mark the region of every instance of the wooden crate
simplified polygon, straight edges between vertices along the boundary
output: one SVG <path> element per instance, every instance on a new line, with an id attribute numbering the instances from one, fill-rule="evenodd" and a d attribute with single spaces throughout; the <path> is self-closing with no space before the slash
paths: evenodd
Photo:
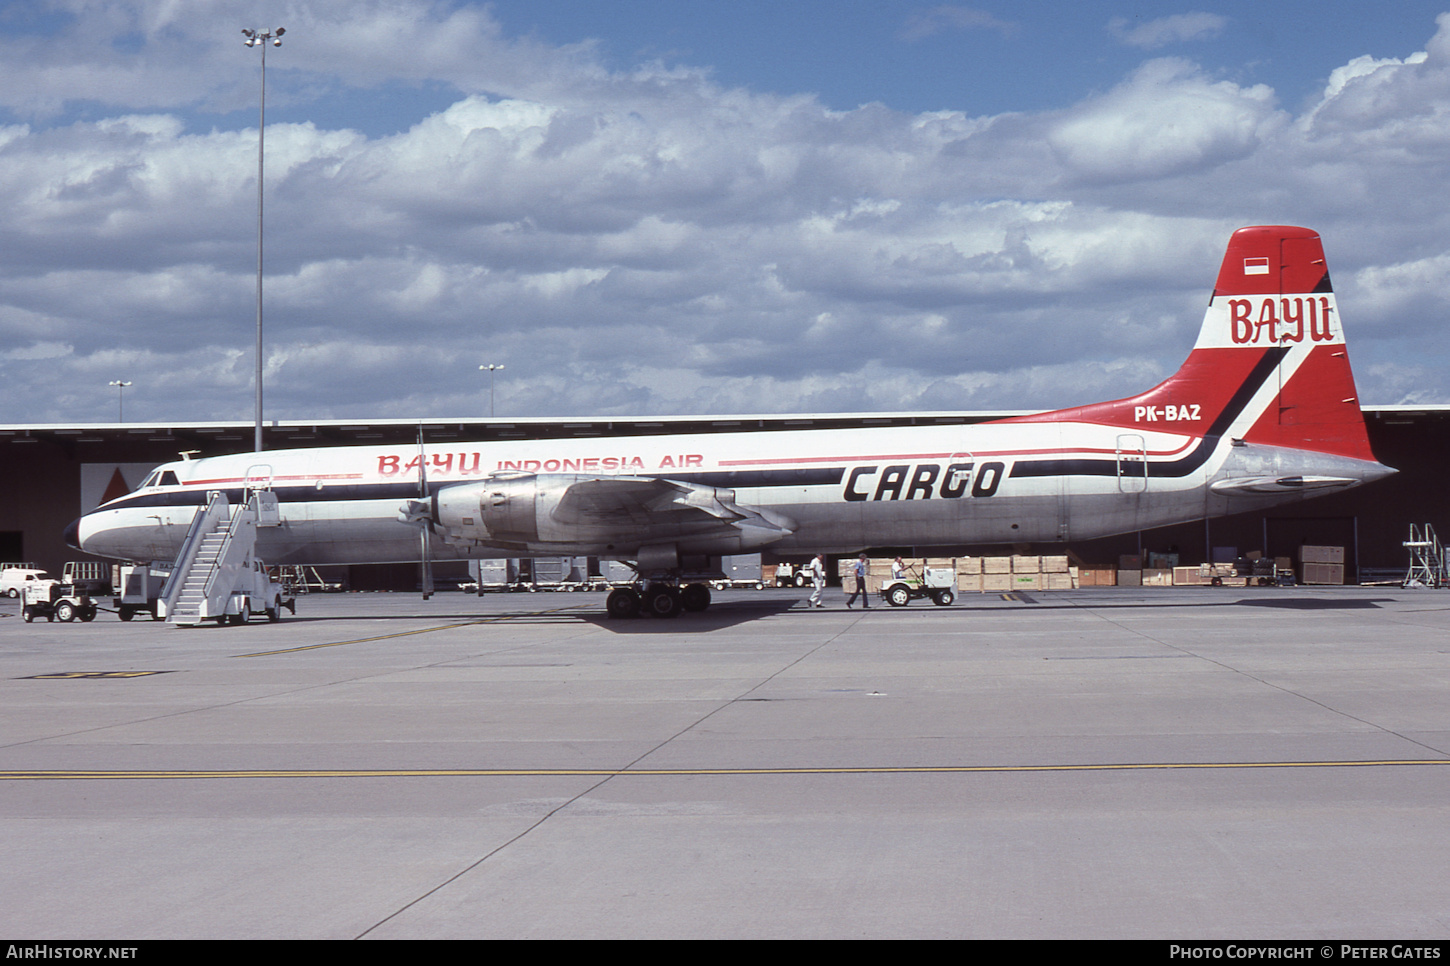
<path id="1" fill-rule="evenodd" d="M 1303 572 L 1302 583 L 1308 585 L 1343 585 L 1345 567 L 1341 564 L 1305 562 L 1302 566 Z"/>
<path id="2" fill-rule="evenodd" d="M 1301 548 L 1300 559 L 1302 563 L 1331 564 L 1345 564 L 1345 548 L 1341 546 L 1318 546 L 1306 545 Z"/>
<path id="3" fill-rule="evenodd" d="M 1203 574 L 1198 566 L 1185 567 L 1181 566 L 1173 568 L 1173 586 L 1202 586 L 1210 583 L 1210 579 Z"/>

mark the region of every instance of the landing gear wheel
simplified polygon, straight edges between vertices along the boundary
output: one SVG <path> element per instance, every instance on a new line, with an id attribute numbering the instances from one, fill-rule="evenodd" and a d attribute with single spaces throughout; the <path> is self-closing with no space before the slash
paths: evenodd
<path id="1" fill-rule="evenodd" d="M 910 600 L 910 592 L 906 586 L 898 584 L 891 587 L 887 590 L 886 595 L 887 602 L 891 605 L 897 607 L 906 607 Z"/>
<path id="2" fill-rule="evenodd" d="M 606 610 L 609 617 L 616 619 L 626 619 L 635 617 L 640 613 L 641 601 L 637 592 L 629 588 L 616 588 L 609 593 L 606 603 Z"/>
<path id="3" fill-rule="evenodd" d="M 75 619 L 76 611 L 74 607 L 68 602 L 62 600 L 55 608 L 55 615 L 61 622 L 71 622 Z"/>
<path id="4" fill-rule="evenodd" d="M 651 616 L 669 618 L 678 616 L 683 609 L 680 593 L 676 588 L 665 585 L 647 589 L 643 598 L 644 611 Z"/>
<path id="5" fill-rule="evenodd" d="M 686 586 L 680 593 L 680 599 L 684 610 L 692 612 L 700 612 L 706 610 L 711 602 L 711 595 L 709 587 L 700 583 L 694 583 Z"/>
<path id="6" fill-rule="evenodd" d="M 933 596 L 934 603 L 940 606 L 948 606 L 954 602 L 954 595 L 952 591 L 948 589 L 943 589 L 935 592 Z"/>

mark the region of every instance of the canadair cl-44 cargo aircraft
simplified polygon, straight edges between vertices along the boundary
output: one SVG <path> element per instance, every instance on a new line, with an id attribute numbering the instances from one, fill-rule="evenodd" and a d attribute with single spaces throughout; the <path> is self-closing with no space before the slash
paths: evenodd
<path id="1" fill-rule="evenodd" d="M 336 564 L 518 556 L 592 555 L 628 561 L 641 577 L 637 587 L 615 589 L 607 605 L 612 616 L 704 609 L 719 556 L 768 549 L 781 555 L 852 552 L 868 547 L 1030 543 L 1082 540 L 1250 510 L 1358 485 L 1393 473 L 1371 453 L 1319 236 L 1298 227 L 1250 227 L 1233 234 L 1195 346 L 1177 374 L 1137 397 L 969 425 L 494 442 L 432 446 L 312 448 L 187 460 L 160 466 L 137 491 L 99 507 L 71 525 L 69 543 L 91 554 L 141 561 L 175 558 L 209 492 L 224 491 L 235 502 L 249 490 L 271 491 L 277 503 L 275 525 L 257 528 L 255 555 L 273 564 Z"/>

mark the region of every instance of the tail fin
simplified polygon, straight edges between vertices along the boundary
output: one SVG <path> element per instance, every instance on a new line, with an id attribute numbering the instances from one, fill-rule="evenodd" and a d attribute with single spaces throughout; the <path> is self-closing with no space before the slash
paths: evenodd
<path id="1" fill-rule="evenodd" d="M 1028 417 L 1024 421 L 1071 420 L 1216 437 L 1230 436 L 1253 443 L 1314 451 L 1374 462 L 1347 355 L 1344 338 L 1319 235 L 1305 228 L 1281 226 L 1241 228 L 1231 237 L 1195 348 L 1176 374 L 1152 389 L 1135 397 Z"/>

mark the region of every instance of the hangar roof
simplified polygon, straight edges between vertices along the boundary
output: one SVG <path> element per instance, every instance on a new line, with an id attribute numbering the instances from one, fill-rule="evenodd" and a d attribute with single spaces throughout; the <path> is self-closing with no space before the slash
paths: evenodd
<path id="1" fill-rule="evenodd" d="M 962 424 L 976 423 L 1031 412 L 1005 411 L 838 414 L 786 414 L 706 416 L 494 418 L 335 420 L 268 420 L 264 425 L 264 443 L 269 449 L 358 444 L 386 445 L 416 442 L 420 425 L 427 440 L 487 440 L 632 436 L 666 434 Z M 68 447 L 109 449 L 121 444 L 131 453 L 154 446 L 157 460 L 165 460 L 184 450 L 206 455 L 249 450 L 253 435 L 253 422 L 135 423 L 0 424 L 0 442 L 21 445 L 45 442 Z M 1425 406 L 1399 405 L 1365 407 L 1365 419 L 1395 425 L 1427 421 L 1434 423 L 1450 420 L 1450 404 Z"/>

